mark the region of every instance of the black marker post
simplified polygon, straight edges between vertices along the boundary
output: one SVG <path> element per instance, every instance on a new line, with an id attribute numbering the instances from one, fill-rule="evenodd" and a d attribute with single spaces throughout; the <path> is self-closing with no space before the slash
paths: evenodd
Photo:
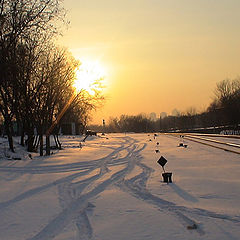
<path id="1" fill-rule="evenodd" d="M 157 161 L 162 167 L 165 174 L 165 172 L 164 166 L 167 162 L 167 161 L 162 155 L 159 160 Z"/>
<path id="2" fill-rule="evenodd" d="M 163 181 L 164 182 L 168 183 L 172 183 L 172 178 L 171 180 L 172 174 L 171 172 L 165 172 L 165 171 L 164 167 L 167 162 L 167 161 L 162 155 L 158 161 L 157 161 L 159 165 L 161 165 L 163 169 L 164 173 L 162 173 Z"/>

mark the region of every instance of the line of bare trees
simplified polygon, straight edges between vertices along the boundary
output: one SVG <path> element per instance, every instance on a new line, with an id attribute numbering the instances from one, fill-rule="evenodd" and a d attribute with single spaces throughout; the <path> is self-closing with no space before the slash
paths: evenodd
<path id="1" fill-rule="evenodd" d="M 207 109 L 199 114 L 196 109 L 192 107 L 185 112 L 181 113 L 176 111 L 174 116 L 165 116 L 157 120 L 153 120 L 145 115 L 141 114 L 136 116 L 123 115 L 118 118 L 110 118 L 108 125 L 106 127 L 106 131 L 111 132 L 153 132 L 160 131 L 164 132 L 171 131 L 188 131 L 211 132 L 215 132 L 217 133 L 224 129 L 240 130 L 240 79 L 238 78 L 233 80 L 227 79 L 218 83 L 214 92 L 214 98 Z"/>
<path id="2" fill-rule="evenodd" d="M 99 94 L 94 97 L 86 96 L 83 92 L 76 95 L 72 86 L 75 75 L 75 70 L 80 63 L 74 59 L 66 49 L 56 47 L 55 42 L 56 38 L 59 34 L 58 25 L 65 23 L 65 12 L 61 5 L 61 1 L 57 0 L 0 0 L 0 112 L 3 118 L 5 131 L 8 137 L 10 150 L 14 151 L 14 147 L 12 133 L 12 125 L 13 121 L 17 121 L 22 130 L 21 144 L 24 145 L 26 142 L 28 151 L 35 151 L 40 144 L 40 155 L 43 155 L 43 136 L 46 135 L 46 154 L 50 155 L 50 143 L 49 139 L 51 134 L 57 134 L 59 128 L 60 122 L 55 122 L 59 114 L 70 99 L 74 96 L 74 100 L 69 105 L 65 115 L 72 116 L 86 121 L 89 116 L 89 111 L 95 108 L 98 101 L 103 98 Z M 60 142 L 56 141 L 57 147 L 61 147 Z M 35 136 L 34 130 L 37 130 L 38 137 Z M 27 141 L 23 141 L 26 133 Z"/>

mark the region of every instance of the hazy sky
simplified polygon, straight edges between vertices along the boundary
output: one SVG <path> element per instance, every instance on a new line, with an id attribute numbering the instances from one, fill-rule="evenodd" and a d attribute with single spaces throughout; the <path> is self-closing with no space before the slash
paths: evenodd
<path id="1" fill-rule="evenodd" d="M 107 120 L 109 116 L 118 116 L 122 114 L 132 114 L 156 112 L 159 116 L 160 112 L 171 113 L 174 108 L 183 111 L 193 106 L 199 109 L 206 108 L 210 102 L 217 82 L 227 78 L 235 78 L 240 75 L 240 0 L 107 0 L 65 0 L 64 6 L 68 11 L 68 19 L 72 22 L 59 43 L 68 47 L 75 57 L 97 60 L 107 69 L 108 88 L 106 92 L 108 99 L 103 109 L 99 111 L 95 119 L 100 125 L 103 118 Z"/>

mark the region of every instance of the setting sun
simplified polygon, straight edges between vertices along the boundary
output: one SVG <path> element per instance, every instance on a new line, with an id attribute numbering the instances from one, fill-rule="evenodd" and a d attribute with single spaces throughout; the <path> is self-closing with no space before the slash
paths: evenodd
<path id="1" fill-rule="evenodd" d="M 94 89 L 98 89 L 100 84 L 104 80 L 106 76 L 106 72 L 103 66 L 97 61 L 84 60 L 80 60 L 81 64 L 78 68 L 76 72 L 76 79 L 74 83 L 74 86 L 78 92 L 82 90 L 86 90 L 89 94 L 94 94 Z"/>

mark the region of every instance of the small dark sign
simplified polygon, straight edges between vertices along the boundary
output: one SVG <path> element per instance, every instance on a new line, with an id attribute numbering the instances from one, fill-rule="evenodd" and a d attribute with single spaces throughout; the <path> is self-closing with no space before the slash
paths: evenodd
<path id="1" fill-rule="evenodd" d="M 163 168 L 164 166 L 167 162 L 167 161 L 162 155 L 159 160 L 157 161 Z"/>

